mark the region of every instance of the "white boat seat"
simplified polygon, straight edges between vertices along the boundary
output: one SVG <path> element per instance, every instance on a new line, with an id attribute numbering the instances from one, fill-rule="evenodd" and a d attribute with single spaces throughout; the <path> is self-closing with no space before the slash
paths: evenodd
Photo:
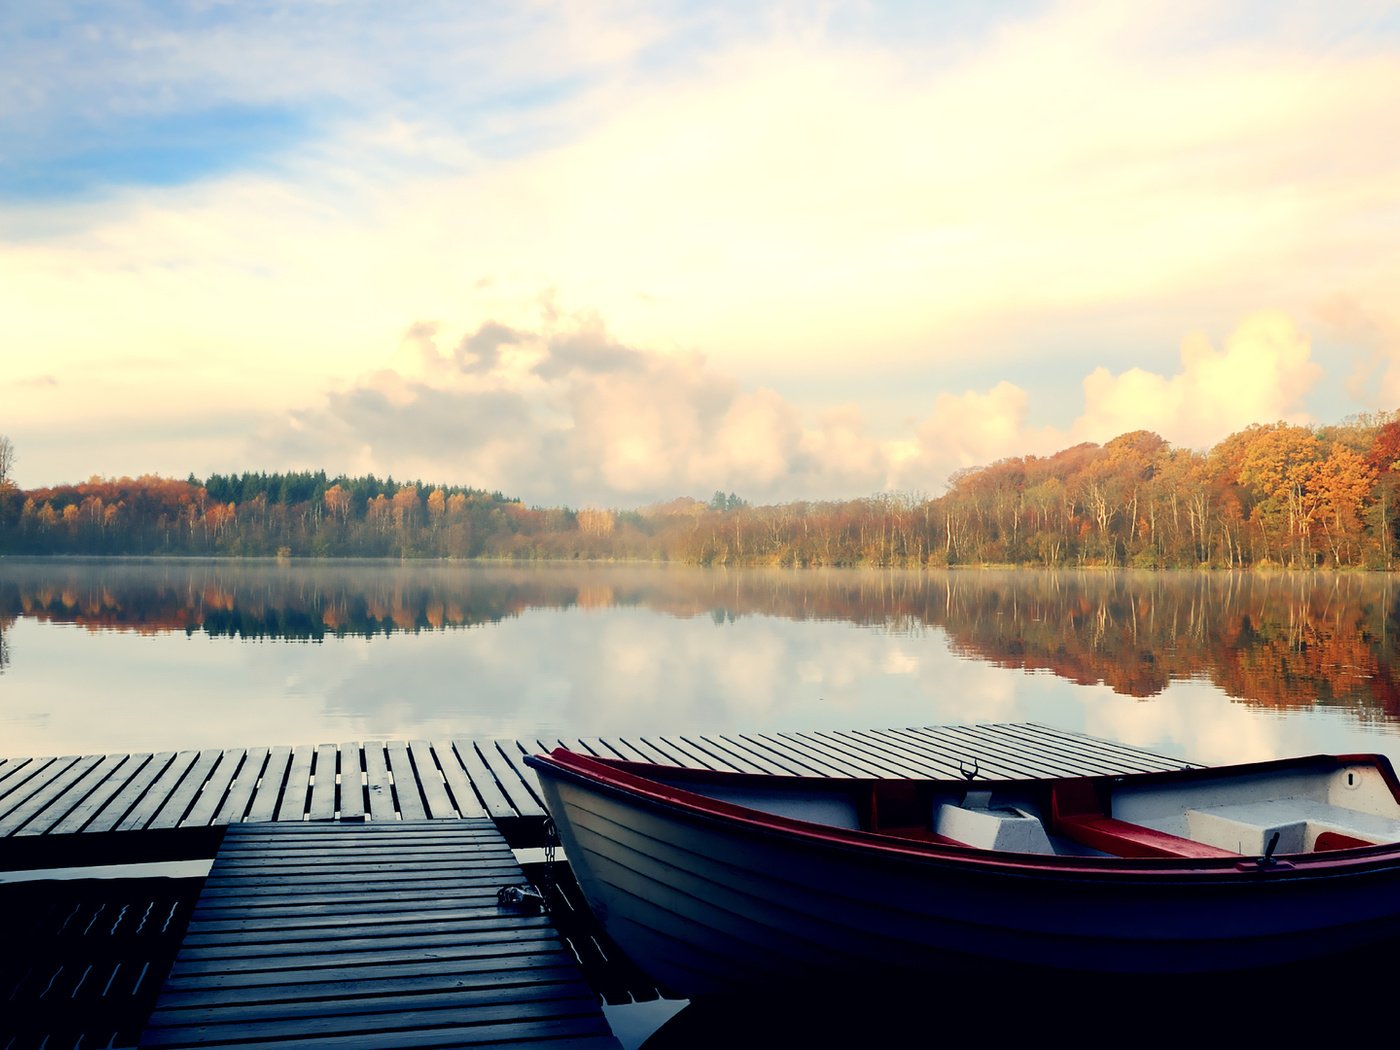
<path id="1" fill-rule="evenodd" d="M 985 800 L 969 791 L 967 803 L 961 806 L 945 802 L 936 806 L 933 819 L 933 829 L 936 834 L 959 843 L 983 849 L 1022 853 L 1051 854 L 1055 852 L 1040 818 L 1019 808 L 989 808 L 990 792 Z"/>
<path id="2" fill-rule="evenodd" d="M 1310 852 L 1317 849 L 1319 835 L 1333 834 L 1369 843 L 1400 842 L 1400 820 L 1362 812 L 1306 798 L 1282 798 L 1187 810 L 1186 814 L 1189 838 L 1248 855 L 1263 855 L 1274 832 L 1280 835 L 1274 853 L 1281 854 Z"/>

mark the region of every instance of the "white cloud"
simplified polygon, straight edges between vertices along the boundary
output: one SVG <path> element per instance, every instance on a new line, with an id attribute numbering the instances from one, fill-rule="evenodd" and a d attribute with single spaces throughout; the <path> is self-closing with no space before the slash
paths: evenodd
<path id="1" fill-rule="evenodd" d="M 1324 332 L 1339 343 L 1357 348 L 1358 353 L 1354 370 L 1345 378 L 1349 395 L 1368 410 L 1393 410 L 1400 405 L 1400 315 L 1391 301 L 1363 302 L 1348 294 L 1336 294 L 1317 307 L 1317 314 Z"/>
<path id="2" fill-rule="evenodd" d="M 1287 315 L 1277 312 L 1261 312 L 1244 319 L 1218 351 L 1203 334 L 1192 334 L 1183 341 L 1180 355 L 1181 371 L 1169 377 L 1134 368 L 1116 376 L 1100 367 L 1084 380 L 1085 410 L 1072 429 L 1080 439 L 1102 442 L 1134 429 L 1153 430 L 1179 446 L 1207 448 L 1231 433 L 1255 423 L 1285 420 L 1296 423 L 1309 422 L 1302 399 L 1323 372 L 1311 358 L 1310 342 Z"/>
<path id="3" fill-rule="evenodd" d="M 1026 447 L 1030 436 L 1026 432 L 1029 398 L 1026 391 L 1004 379 L 987 392 L 968 391 L 960 395 L 939 394 L 935 400 L 932 414 L 919 425 L 916 461 L 927 465 L 951 463 L 957 468 L 979 466 L 1007 456 L 1036 451 Z"/>
<path id="4" fill-rule="evenodd" d="M 1130 430 L 1153 429 L 1175 444 L 1204 448 L 1253 422 L 1301 418 L 1298 405 L 1318 372 L 1305 337 L 1289 317 L 1266 311 L 1243 320 L 1218 351 L 1200 334 L 1183 340 L 1180 371 L 1168 377 L 1137 369 L 1115 376 L 1100 367 L 1084 380 L 1083 412 L 1071 427 L 1031 426 L 1031 394 L 1004 379 L 988 389 L 936 394 L 923 418 L 873 427 L 855 404 L 814 416 L 774 390 L 748 388 L 698 355 L 671 355 L 621 345 L 594 313 L 575 317 L 547 307 L 532 326 L 509 328 L 490 322 L 446 350 L 433 326 L 414 325 L 396 355 L 397 369 L 377 369 L 293 418 L 297 426 L 265 432 L 256 456 L 291 465 L 308 463 L 496 488 L 535 503 L 628 506 L 721 490 L 737 492 L 753 502 L 857 497 L 890 490 L 937 495 L 952 472 L 1013 456 L 1047 454 L 1084 440 L 1103 442 Z"/>

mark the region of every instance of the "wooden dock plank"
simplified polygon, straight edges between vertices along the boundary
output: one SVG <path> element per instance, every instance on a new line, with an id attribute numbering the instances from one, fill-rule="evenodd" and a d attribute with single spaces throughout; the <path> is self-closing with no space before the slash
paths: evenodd
<path id="1" fill-rule="evenodd" d="M 178 786 L 199 757 L 199 751 L 183 751 L 176 754 L 159 770 L 159 774 L 134 797 L 132 804 L 115 828 L 119 831 L 128 831 L 146 827 Z"/>
<path id="2" fill-rule="evenodd" d="M 454 750 L 475 787 L 488 813 L 493 819 L 512 818 L 516 816 L 516 811 L 497 783 L 496 779 L 480 755 L 474 742 L 467 739 L 454 740 Z"/>
<path id="3" fill-rule="evenodd" d="M 945 753 L 918 740 L 909 732 L 896 730 L 860 730 L 857 735 L 876 741 L 878 745 L 903 755 L 910 764 L 924 772 L 920 775 L 937 778 L 960 778 L 962 774 L 957 763 Z"/>
<path id="4" fill-rule="evenodd" d="M 82 830 L 89 833 L 107 832 L 113 830 L 144 797 L 177 756 L 175 752 L 166 751 L 153 755 L 136 770 L 117 792 L 102 804 L 97 811 L 86 823 Z"/>
<path id="5" fill-rule="evenodd" d="M 49 834 L 67 834 L 82 831 L 153 757 L 148 753 L 139 753 L 118 757 L 118 761 L 109 765 L 103 781 L 63 818 L 47 829 Z"/>
<path id="6" fill-rule="evenodd" d="M 638 757 L 632 760 L 671 765 L 677 764 L 675 756 L 667 751 L 660 750 L 644 738 L 627 739 L 619 738 L 609 738 L 602 743 L 611 750 L 623 752 L 633 751 Z"/>
<path id="7" fill-rule="evenodd" d="M 61 758 L 37 760 L 36 767 L 20 779 L 4 797 L 0 799 L 0 819 L 6 819 L 13 811 L 26 804 L 35 794 L 43 792 L 47 785 L 63 775 L 72 765 L 80 760 L 80 756 L 65 756 Z"/>
<path id="8" fill-rule="evenodd" d="M 1038 775 L 1037 770 L 1005 764 L 996 750 L 988 748 L 986 739 L 972 741 L 954 734 L 944 734 L 940 731 L 951 727 L 925 727 L 896 734 L 902 747 L 927 756 L 936 769 L 948 770 L 951 776 L 969 776 L 974 774 L 981 779 L 997 776 L 1013 777 Z"/>
<path id="9" fill-rule="evenodd" d="M 253 796 L 244 820 L 248 822 L 273 821 L 280 800 L 291 762 L 292 748 L 285 746 L 270 747 L 267 761 L 255 787 Z"/>
<path id="10" fill-rule="evenodd" d="M 392 942 L 370 938 L 355 942 L 344 942 L 327 951 L 273 954 L 264 947 L 252 950 L 192 948 L 178 956 L 171 975 L 247 974 L 280 972 L 342 966 L 350 959 L 357 963 L 420 963 L 424 951 L 431 950 L 436 959 L 450 958 L 452 952 L 515 951 L 524 946 L 542 943 L 558 944 L 558 936 L 548 920 L 540 915 L 523 919 L 515 929 L 484 929 L 472 932 L 420 937 L 412 941 L 402 939 Z"/>
<path id="11" fill-rule="evenodd" d="M 1157 754 L 1134 746 L 1033 723 L 1021 724 L 1003 724 L 987 728 L 992 731 L 1020 737 L 1031 743 L 1045 747 L 1061 747 L 1071 754 L 1088 756 L 1094 761 L 1112 765 L 1108 772 L 1119 773 L 1134 771 L 1164 771 L 1197 767 L 1196 763 Z"/>
<path id="12" fill-rule="evenodd" d="M 72 788 L 80 790 L 85 783 L 91 789 L 90 778 L 95 774 L 100 774 L 102 767 L 107 764 L 107 756 L 82 756 L 55 775 L 44 778 L 40 784 L 0 819 L 0 837 L 14 834 L 36 819 L 46 810 L 58 810 L 60 817 L 81 800 L 77 797 L 67 806 L 62 801 Z"/>
<path id="13" fill-rule="evenodd" d="M 228 790 L 248 756 L 247 750 L 242 748 L 224 750 L 183 821 L 191 826 L 209 826 L 215 823 L 215 817 L 224 803 Z"/>
<path id="14" fill-rule="evenodd" d="M 408 748 L 425 803 L 427 816 L 434 819 L 454 819 L 459 815 L 446 788 L 446 782 L 432 747 L 426 740 L 409 741 Z"/>
<path id="15" fill-rule="evenodd" d="M 639 743 L 648 747 L 659 755 L 663 764 L 670 764 L 684 767 L 715 768 L 711 762 L 699 761 L 683 747 L 676 746 L 670 738 L 665 736 L 641 737 Z"/>
<path id="16" fill-rule="evenodd" d="M 211 821 L 211 825 L 224 825 L 241 822 L 250 808 L 255 790 L 267 764 L 269 749 L 264 746 L 247 749 L 244 758 Z"/>
<path id="17" fill-rule="evenodd" d="M 374 1046 L 396 1047 L 405 1029 L 416 1025 L 430 1033 L 459 1026 L 478 1026 L 490 1023 L 516 1025 L 532 1020 L 586 1017 L 600 1010 L 596 1000 L 584 985 L 581 993 L 574 985 L 568 994 L 552 983 L 538 990 L 534 987 L 460 991 L 455 994 L 424 996 L 405 1011 L 402 999 L 367 998 L 345 1002 L 323 1001 L 312 1004 L 280 1004 L 270 1019 L 265 1003 L 245 1007 L 231 1006 L 220 1012 L 223 1031 L 206 1021 L 186 1025 L 170 1024 L 147 1034 L 142 1045 L 155 1047 L 205 1044 L 212 1035 L 219 1044 L 234 1038 L 249 1042 L 277 1041 L 280 1046 L 290 1039 L 328 1038 L 362 1040 L 374 1037 Z M 593 1033 L 606 1031 L 606 1022 L 594 1022 Z"/>
<path id="18" fill-rule="evenodd" d="M 82 767 L 93 756 L 87 756 L 71 768 L 62 787 L 50 784 L 50 800 L 21 827 L 14 832 L 18 837 L 48 834 L 71 813 L 83 805 L 90 796 L 101 791 L 105 783 L 121 765 L 125 756 L 118 755 L 101 756 L 78 775 L 72 776 L 74 770 Z"/>
<path id="19" fill-rule="evenodd" d="M 656 743 L 673 753 L 687 766 L 708 768 L 727 771 L 737 771 L 731 762 L 710 753 L 694 744 L 684 736 L 669 735 L 655 739 Z"/>
<path id="20" fill-rule="evenodd" d="M 548 1032 L 566 1044 L 616 1046 L 597 1000 L 545 917 L 503 909 L 489 888 L 478 885 L 451 898 L 428 889 L 388 896 L 367 895 L 342 877 L 348 872 L 390 867 L 398 874 L 456 879 L 465 870 L 498 871 L 511 852 L 489 819 L 468 820 L 238 825 L 231 827 L 209 876 L 174 965 L 140 1040 L 143 1047 L 251 1046 L 364 1047 L 494 1045 Z M 243 889 L 263 890 L 265 878 L 285 875 L 289 858 L 296 864 L 315 860 L 314 871 L 298 875 L 299 898 L 292 904 Z M 524 881 L 517 864 L 509 883 Z"/>
<path id="21" fill-rule="evenodd" d="M 696 743 L 714 753 L 724 756 L 738 767 L 747 771 L 770 774 L 779 774 L 787 772 L 780 764 L 755 752 L 736 745 L 729 739 L 721 735 L 703 735 L 695 738 Z"/>
<path id="22" fill-rule="evenodd" d="M 312 782 L 306 817 L 314 822 L 335 819 L 337 802 L 337 766 L 338 750 L 335 745 L 323 744 L 316 747 L 310 777 Z"/>
<path id="23" fill-rule="evenodd" d="M 717 743 L 711 739 L 700 735 L 682 735 L 676 738 L 685 743 L 692 751 L 705 756 L 717 763 L 720 767 L 738 772 L 755 773 L 766 773 L 772 771 L 755 762 L 749 757 L 732 749 Z"/>
<path id="24" fill-rule="evenodd" d="M 341 820 L 352 821 L 362 820 L 366 817 L 364 782 L 361 748 L 358 743 L 339 744 L 338 754 L 339 770 L 339 815 Z"/>
<path id="25" fill-rule="evenodd" d="M 1108 749 L 1090 747 L 1072 736 L 1049 733 L 1029 727 L 1023 732 L 1012 726 L 987 727 L 988 732 L 1004 743 L 1009 752 L 1018 754 L 1033 753 L 1088 771 L 1109 773 L 1123 771 L 1123 759 L 1129 752 L 1110 753 Z"/>
<path id="26" fill-rule="evenodd" d="M 286 879 L 322 873 L 329 863 L 324 856 L 317 856 L 313 850 L 283 851 L 269 850 L 267 857 L 243 858 L 235 855 L 226 859 L 225 870 L 230 878 L 245 875 L 263 878 L 276 877 Z M 392 849 L 370 852 L 371 846 L 353 843 L 356 849 L 366 851 L 352 864 L 340 862 L 346 878 L 367 875 L 382 875 L 396 871 L 395 863 L 399 856 Z M 434 862 L 455 850 L 479 854 L 485 846 L 479 840 L 463 839 L 436 845 L 430 850 L 415 851 L 427 861 Z M 344 850 L 347 845 L 343 842 L 330 840 L 316 848 L 324 851 Z M 507 851 L 492 860 L 503 863 L 512 855 Z M 414 852 L 410 844 L 400 848 L 405 853 Z"/>
<path id="27" fill-rule="evenodd" d="M 350 999 L 363 990 L 363 982 L 373 980 L 377 992 L 406 995 L 456 987 L 479 987 L 517 983 L 526 978 L 552 982 L 578 976 L 574 958 L 562 946 L 550 949 L 506 955 L 486 955 L 455 960 L 450 968 L 426 974 L 412 964 L 387 964 L 339 967 L 330 980 L 325 969 L 280 972 L 277 976 L 255 975 L 239 985 L 211 979 L 177 978 L 167 982 L 168 1008 L 174 1010 L 255 1002 L 267 995 L 264 984 L 278 982 L 280 1002 L 294 1002 L 300 999 L 337 998 Z"/>
<path id="28" fill-rule="evenodd" d="M 775 735 L 792 748 L 801 748 L 806 753 L 840 771 L 839 777 L 877 777 L 896 776 L 881 762 L 833 735 L 810 732 L 799 734 L 792 732 L 783 732 Z"/>
<path id="29" fill-rule="evenodd" d="M 895 749 L 883 746 L 852 731 L 820 732 L 809 734 L 836 752 L 848 755 L 875 770 L 876 775 L 881 777 L 914 778 L 924 775 L 919 765 L 911 762 Z"/>
<path id="30" fill-rule="evenodd" d="M 1022 737 L 1002 733 L 988 727 L 980 736 L 989 752 L 995 753 L 1001 762 L 1017 767 L 1031 764 L 1048 771 L 1046 775 L 1061 776 L 1083 774 L 1103 774 L 1121 770 L 1121 766 L 1111 761 L 1105 762 L 1101 757 L 1078 751 L 1059 742 L 1047 747 L 1045 742 L 1028 741 Z M 968 735 L 965 729 L 961 735 Z"/>
<path id="31" fill-rule="evenodd" d="M 373 996 L 340 981 L 333 984 L 349 993 L 338 999 L 325 988 L 301 986 L 282 992 L 276 1001 L 275 1018 L 268 1018 L 270 1003 L 265 992 L 261 998 L 250 990 L 216 1003 L 211 996 L 171 995 L 165 1007 L 177 1025 L 182 1019 L 177 1011 L 217 1012 L 219 1024 L 257 1024 L 323 1017 L 333 1010 L 344 1016 L 418 1012 L 491 1003 L 554 999 L 566 996 L 587 998 L 597 1004 L 576 970 L 555 964 L 543 975 L 536 971 L 507 973 L 504 979 L 499 975 L 471 975 L 475 980 L 453 975 L 424 975 L 375 985 Z M 300 1024 L 280 1034 L 305 1035 L 308 1026 Z M 422 1023 L 423 1017 L 409 1016 L 403 1020 Z"/>
<path id="32" fill-rule="evenodd" d="M 522 817 L 544 817 L 546 812 L 533 786 L 521 774 L 520 767 L 510 761 L 503 752 L 506 743 L 514 749 L 514 743 L 498 741 L 485 741 L 478 750 L 497 782 L 515 810 Z"/>
<path id="33" fill-rule="evenodd" d="M 1007 759 L 1002 751 L 980 734 L 968 734 L 961 731 L 964 727 L 938 726 L 918 728 L 910 731 L 910 736 L 916 739 L 962 769 L 975 770 L 979 779 L 996 778 L 1036 777 L 1052 775 L 1050 766 L 1042 761 L 1020 765 Z"/>
<path id="34" fill-rule="evenodd" d="M 397 818 L 397 810 L 394 800 L 393 788 L 383 744 L 379 742 L 365 742 L 363 749 L 367 797 L 369 802 L 370 818 L 375 821 L 391 821 Z"/>
<path id="35" fill-rule="evenodd" d="M 284 787 L 276 812 L 275 821 L 304 821 L 310 794 L 310 777 L 316 751 L 314 747 L 298 746 L 293 749 Z"/>
<path id="36" fill-rule="evenodd" d="M 406 743 L 402 741 L 386 741 L 385 746 L 398 809 L 405 821 L 426 819 L 428 815 L 420 781 L 411 761 Z"/>
<path id="37" fill-rule="evenodd" d="M 556 930 L 547 923 L 536 922 L 508 937 L 475 937 L 434 949 L 435 957 L 445 965 L 440 969 L 424 968 L 421 953 L 414 949 L 379 949 L 347 956 L 333 952 L 281 961 L 270 955 L 255 961 L 206 957 L 201 959 L 181 958 L 166 980 L 165 990 L 172 993 L 249 990 L 245 997 L 268 994 L 251 990 L 277 986 L 280 995 L 291 997 L 301 991 L 296 985 L 332 985 L 341 982 L 420 980 L 433 981 L 454 974 L 483 973 L 535 965 L 554 966 L 576 962 L 572 952 L 561 941 Z"/>
<path id="38" fill-rule="evenodd" d="M 0 812 L 4 812 L 5 798 L 29 777 L 56 759 L 50 758 L 17 757 L 8 759 L 3 767 L 0 767 Z"/>
<path id="39" fill-rule="evenodd" d="M 149 828 L 177 828 L 194 804 L 206 781 L 224 753 L 216 749 L 207 749 L 200 752 L 183 777 L 170 793 L 156 813 L 145 826 Z"/>
<path id="40" fill-rule="evenodd" d="M 474 866 L 469 873 L 446 876 L 433 876 L 410 872 L 389 871 L 352 873 L 344 876 L 344 899 L 351 901 L 427 891 L 449 894 L 476 889 L 489 889 L 493 892 L 512 878 L 517 863 L 512 856 L 483 858 L 480 867 Z M 266 874 L 244 872 L 235 889 L 225 888 L 206 889 L 206 904 L 211 907 L 222 906 L 226 899 L 265 900 L 271 903 L 297 903 L 314 899 L 319 892 L 307 888 L 298 877 L 284 873 Z"/>
<path id="41" fill-rule="evenodd" d="M 259 894 L 229 898 L 212 897 L 201 902 L 196 914 L 203 919 L 222 922 L 247 921 L 265 917 L 282 917 L 294 919 L 344 915 L 358 917 L 378 913 L 385 902 L 392 902 L 396 908 L 411 904 L 423 913 L 444 913 L 491 904 L 493 914 L 499 914 L 496 886 L 480 881 L 468 884 L 451 884 L 439 880 L 419 881 L 412 885 L 416 888 L 369 892 L 341 892 L 330 902 L 324 896 L 306 895 L 298 896 Z"/>
<path id="42" fill-rule="evenodd" d="M 471 781 L 460 761 L 450 740 L 433 741 L 433 750 L 440 764 L 441 771 L 454 803 L 460 815 L 465 818 L 484 817 L 488 815 L 476 794 Z"/>
<path id="43" fill-rule="evenodd" d="M 733 734 L 726 734 L 713 737 L 736 753 L 743 754 L 751 761 L 770 768 L 772 772 L 784 775 L 799 775 L 804 770 L 799 766 L 770 751 L 765 750 L 745 736 Z"/>
<path id="44" fill-rule="evenodd" d="M 814 754 L 811 749 L 780 734 L 746 734 L 744 739 L 774 756 L 797 767 L 799 775 L 813 775 L 827 777 L 855 776 L 843 767 L 833 765 L 818 753 Z"/>
<path id="45" fill-rule="evenodd" d="M 4 815 L 0 817 L 0 837 L 13 833 L 59 799 L 76 783 L 83 781 L 95 767 L 104 762 L 105 756 L 80 756 L 72 758 L 65 758 L 51 764 L 28 781 L 5 800 L 9 805 Z"/>
<path id="46" fill-rule="evenodd" d="M 625 738 L 582 738 L 576 743 L 588 753 L 600 756 L 617 757 L 627 761 L 656 762 L 658 758 L 656 752 L 644 749 L 636 743 Z M 574 751 L 579 748 L 569 748 Z"/>
<path id="47" fill-rule="evenodd" d="M 956 726 L 940 726 L 922 728 L 915 734 L 949 755 L 957 755 L 960 768 L 978 768 L 978 778 L 1029 776 L 1041 777 L 1062 775 L 1068 770 L 1052 756 L 1042 753 L 1024 754 L 1014 743 L 999 739 L 982 727 Z"/>

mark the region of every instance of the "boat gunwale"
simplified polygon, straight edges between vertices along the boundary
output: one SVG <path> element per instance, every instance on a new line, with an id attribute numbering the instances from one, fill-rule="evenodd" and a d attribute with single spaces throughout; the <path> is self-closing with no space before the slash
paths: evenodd
<path id="1" fill-rule="evenodd" d="M 545 755 L 524 756 L 528 766 L 619 798 L 685 814 L 688 818 L 763 837 L 780 837 L 814 848 L 885 857 L 892 861 L 915 861 L 1036 878 L 1177 879 L 1190 875 L 1190 881 L 1230 882 L 1289 881 L 1387 872 L 1400 866 L 1400 841 L 1313 853 L 1279 854 L 1267 861 L 1247 854 L 1219 858 L 1050 855 L 991 850 L 953 842 L 910 838 L 860 829 L 851 829 L 763 811 L 712 797 L 655 779 L 662 775 L 696 783 L 826 791 L 835 794 L 849 788 L 882 783 L 896 778 L 823 778 L 651 765 L 585 755 L 560 747 Z M 1400 803 L 1400 781 L 1386 756 L 1379 754 L 1316 755 L 1225 766 L 1076 777 L 963 781 L 910 778 L 909 783 L 996 790 L 1059 782 L 1087 781 L 1115 786 L 1182 782 L 1218 778 L 1224 773 L 1254 774 L 1364 764 L 1375 767 Z"/>

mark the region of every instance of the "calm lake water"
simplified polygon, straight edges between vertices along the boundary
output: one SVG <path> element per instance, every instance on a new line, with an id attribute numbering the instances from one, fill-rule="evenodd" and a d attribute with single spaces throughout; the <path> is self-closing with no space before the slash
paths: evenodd
<path id="1" fill-rule="evenodd" d="M 1318 751 L 1381 751 L 1400 763 L 1400 588 L 1387 576 L 1313 574 L 1137 574 L 1126 572 L 942 572 L 723 570 L 652 566 L 0 560 L 0 755 L 35 755 L 457 736 L 529 738 L 864 728 L 1031 720 L 1205 762 L 1239 761 Z"/>

